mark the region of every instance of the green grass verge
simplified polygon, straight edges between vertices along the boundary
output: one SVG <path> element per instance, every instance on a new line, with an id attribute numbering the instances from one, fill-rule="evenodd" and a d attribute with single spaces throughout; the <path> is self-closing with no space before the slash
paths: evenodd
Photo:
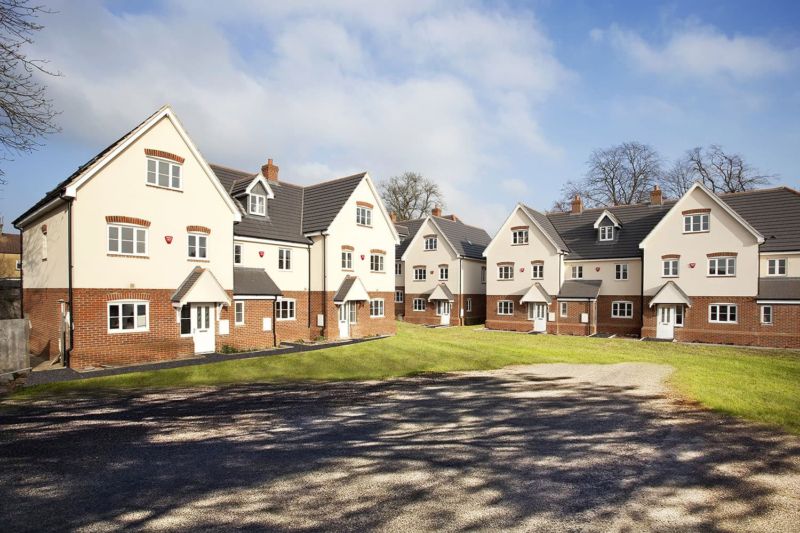
<path id="1" fill-rule="evenodd" d="M 622 339 L 596 339 L 562 336 L 533 336 L 495 332 L 479 332 L 475 326 L 432 330 L 399 322 L 397 335 L 392 338 L 298 354 L 272 356 L 60 383 L 21 389 L 14 398 L 139 388 L 170 388 L 290 380 L 354 380 L 379 379 L 435 372 L 494 369 L 514 364 L 652 362 L 672 365 L 676 370 L 671 379 L 671 385 L 684 396 L 716 411 L 782 427 L 791 432 L 800 434 L 800 352 L 713 346 L 639 342 Z"/>

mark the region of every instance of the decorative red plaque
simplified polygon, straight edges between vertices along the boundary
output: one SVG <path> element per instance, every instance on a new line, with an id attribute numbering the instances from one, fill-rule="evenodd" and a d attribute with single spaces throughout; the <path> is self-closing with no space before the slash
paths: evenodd
<path id="1" fill-rule="evenodd" d="M 167 244 L 171 244 L 173 240 L 173 236 L 169 235 L 167 235 L 164 237 Z"/>
<path id="2" fill-rule="evenodd" d="M 263 257 L 264 256 L 264 252 L 263 250 L 258 252 L 260 257 Z"/>
<path id="3" fill-rule="evenodd" d="M 693 269 L 694 267 L 695 269 L 696 263 L 692 262 L 693 263 L 689 263 L 689 267 Z"/>

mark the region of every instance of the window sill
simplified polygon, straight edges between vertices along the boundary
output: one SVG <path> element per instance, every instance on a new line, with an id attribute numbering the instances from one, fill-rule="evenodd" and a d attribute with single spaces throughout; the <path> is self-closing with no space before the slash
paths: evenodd
<path id="1" fill-rule="evenodd" d="M 541 277 L 534 277 L 536 278 L 531 278 L 531 280 L 536 281 L 541 281 L 545 278 Z"/>
<path id="2" fill-rule="evenodd" d="M 498 278 L 497 281 L 514 281 L 514 278 L 502 278 L 504 279 Z"/>
<path id="3" fill-rule="evenodd" d="M 370 225 L 369 225 L 357 223 L 358 228 L 359 227 L 367 228 L 371 228 L 374 226 Z"/>
<path id="4" fill-rule="evenodd" d="M 156 189 L 165 190 L 174 192 L 179 193 L 184 193 L 183 189 L 177 189 L 154 184 L 146 183 L 146 186 L 149 187 Z"/>
<path id="5" fill-rule="evenodd" d="M 766 277 L 785 277 L 788 275 L 784 273 L 785 274 L 766 274 Z"/>
<path id="6" fill-rule="evenodd" d="M 370 273 L 373 274 L 384 274 L 387 272 L 383 271 L 372 271 L 371 269 Z"/>
<path id="7" fill-rule="evenodd" d="M 205 263 L 210 263 L 210 260 L 206 259 L 197 259 L 189 258 L 186 260 L 190 262 Z"/>
<path id="8" fill-rule="evenodd" d="M 717 275 L 707 274 L 706 278 L 736 278 L 736 275 Z"/>
<path id="9" fill-rule="evenodd" d="M 350 268 L 342 268 L 342 271 L 345 272 L 354 272 L 354 269 Z"/>
<path id="10" fill-rule="evenodd" d="M 633 317 L 631 315 L 631 317 L 613 316 L 612 314 L 611 318 L 613 319 L 617 319 L 632 320 Z"/>
<path id="11" fill-rule="evenodd" d="M 107 253 L 107 257 L 118 257 L 122 258 L 141 259 L 149 259 L 149 256 L 145 255 L 124 254 L 114 253 Z"/>
<path id="12" fill-rule="evenodd" d="M 704 230 L 700 231 L 683 231 L 682 233 L 685 235 L 695 234 L 699 234 L 710 233 L 710 230 Z"/>
<path id="13" fill-rule="evenodd" d="M 529 245 L 529 243 L 512 243 L 511 246 L 525 246 Z"/>
<path id="14" fill-rule="evenodd" d="M 677 278 L 680 276 L 676 275 L 663 275 L 660 277 L 665 278 Z"/>

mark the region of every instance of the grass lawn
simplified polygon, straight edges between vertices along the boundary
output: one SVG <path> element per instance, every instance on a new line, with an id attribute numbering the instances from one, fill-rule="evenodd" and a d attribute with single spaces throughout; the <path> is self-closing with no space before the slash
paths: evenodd
<path id="1" fill-rule="evenodd" d="M 430 329 L 398 322 L 398 336 L 371 342 L 291 355 L 265 357 L 52 384 L 22 389 L 14 398 L 108 389 L 184 387 L 286 380 L 352 380 L 377 379 L 433 372 L 493 369 L 515 364 L 553 363 L 557 362 L 582 363 L 652 362 L 669 364 L 676 368 L 670 383 L 682 395 L 717 411 L 779 426 L 800 435 L 800 352 L 664 343 L 650 343 L 619 339 L 598 339 L 562 336 L 532 336 L 508 333 L 476 331 L 476 326 Z"/>

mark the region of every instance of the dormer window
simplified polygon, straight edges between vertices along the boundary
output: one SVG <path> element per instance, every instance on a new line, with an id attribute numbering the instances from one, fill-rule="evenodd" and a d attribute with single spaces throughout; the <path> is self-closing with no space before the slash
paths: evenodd
<path id="1" fill-rule="evenodd" d="M 614 237 L 614 226 L 601 226 L 599 229 L 599 241 L 613 241 Z"/>
<path id="2" fill-rule="evenodd" d="M 250 193 L 249 198 L 249 214 L 261 216 L 265 216 L 266 212 L 266 197 L 263 195 Z"/>
<path id="3" fill-rule="evenodd" d="M 155 186 L 179 190 L 182 188 L 181 171 L 181 165 L 173 162 L 147 157 L 147 184 Z"/>
<path id="4" fill-rule="evenodd" d="M 609 242 L 614 240 L 615 236 L 615 228 L 621 228 L 622 225 L 618 218 L 611 212 L 607 210 L 604 210 L 594 223 L 593 227 L 598 230 L 598 240 L 602 242 Z"/>

